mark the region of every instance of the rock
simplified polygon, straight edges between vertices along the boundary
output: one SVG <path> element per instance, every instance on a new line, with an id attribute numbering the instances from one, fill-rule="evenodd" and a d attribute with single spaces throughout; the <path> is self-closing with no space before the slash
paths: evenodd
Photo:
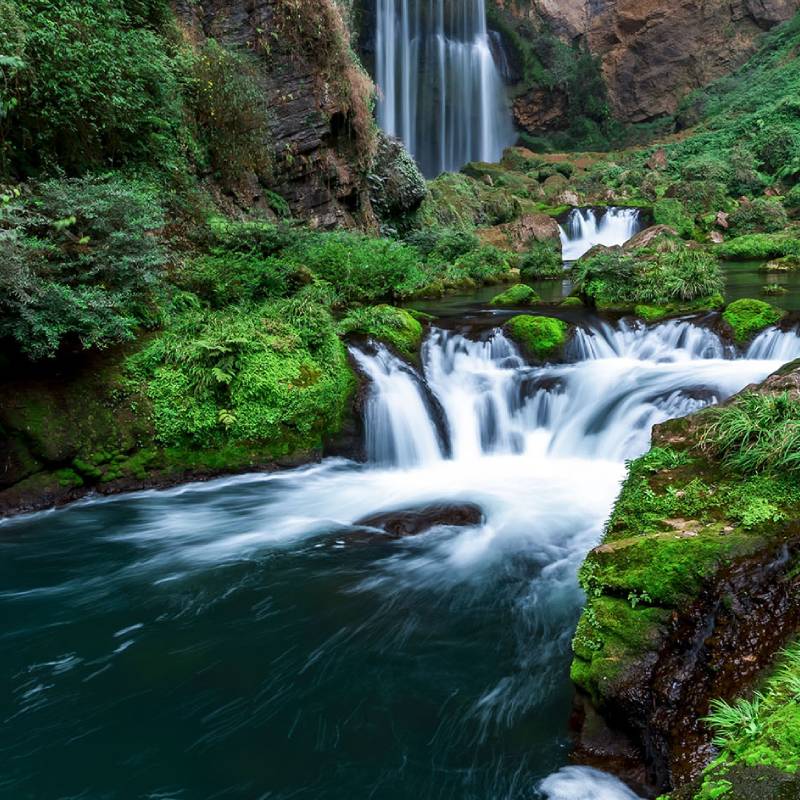
<path id="1" fill-rule="evenodd" d="M 533 242 L 551 242 L 557 245 L 560 252 L 560 230 L 557 222 L 551 217 L 545 214 L 524 214 L 514 221 L 490 228 L 480 229 L 477 233 L 483 243 L 493 245 L 517 253 L 522 253 L 529 249 Z"/>
<path id="2" fill-rule="evenodd" d="M 562 90 L 552 89 L 534 88 L 514 100 L 512 108 L 515 121 L 521 129 L 533 134 L 561 129 L 567 126 L 569 122 L 569 112 L 568 96 Z"/>
<path id="3" fill-rule="evenodd" d="M 573 190 L 565 190 L 557 199 L 558 205 L 566 205 L 575 207 L 581 205 L 580 199 L 577 193 Z"/>
<path id="4" fill-rule="evenodd" d="M 652 170 L 663 171 L 668 167 L 668 159 L 666 151 L 663 147 L 654 152 L 646 162 L 647 167 Z"/>
<path id="5" fill-rule="evenodd" d="M 717 231 L 712 231 L 709 236 L 712 243 L 717 244 L 721 244 L 725 241 L 725 237 L 721 232 Z"/>
<path id="6" fill-rule="evenodd" d="M 730 226 L 729 222 L 730 214 L 723 211 L 718 211 L 715 218 L 715 224 L 719 227 L 728 230 Z"/>
<path id="7" fill-rule="evenodd" d="M 677 237 L 678 233 L 675 229 L 665 225 L 655 225 L 641 231 L 622 246 L 625 251 L 630 251 L 650 246 L 658 238 L 664 236 L 670 236 Z"/>
<path id="8" fill-rule="evenodd" d="M 427 195 L 427 184 L 415 161 L 401 142 L 381 132 L 378 136 L 378 143 L 369 178 L 372 205 L 380 219 L 384 221 L 399 217 L 418 208 Z"/>
<path id="9" fill-rule="evenodd" d="M 484 523 L 484 514 L 480 507 L 471 503 L 456 504 L 452 503 L 443 503 L 407 509 L 379 513 L 365 517 L 353 523 L 354 527 L 380 528 L 393 538 L 399 538 L 421 534 L 437 526 L 454 526 L 459 527 L 476 526 Z"/>

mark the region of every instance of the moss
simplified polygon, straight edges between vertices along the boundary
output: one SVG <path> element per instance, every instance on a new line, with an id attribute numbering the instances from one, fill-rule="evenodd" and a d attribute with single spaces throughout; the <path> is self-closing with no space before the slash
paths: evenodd
<path id="1" fill-rule="evenodd" d="M 516 284 L 505 291 L 497 295 L 490 301 L 490 305 L 499 306 L 523 306 L 532 305 L 540 301 L 539 295 L 529 286 L 524 284 Z"/>
<path id="2" fill-rule="evenodd" d="M 568 326 L 565 322 L 556 318 L 527 316 L 515 316 L 507 322 L 505 328 L 512 339 L 520 345 L 522 349 L 537 360 L 544 360 L 557 357 L 563 350 L 567 340 Z"/>
<path id="3" fill-rule="evenodd" d="M 353 310 L 339 323 L 338 329 L 341 335 L 357 334 L 370 337 L 389 344 L 403 356 L 409 359 L 416 359 L 421 344 L 423 333 L 423 326 L 409 311 L 385 305 L 380 305 Z"/>
<path id="4" fill-rule="evenodd" d="M 781 257 L 770 261 L 760 267 L 760 271 L 771 273 L 785 273 L 800 270 L 800 255 L 790 255 Z"/>
<path id="5" fill-rule="evenodd" d="M 583 307 L 583 303 L 579 297 L 573 296 L 569 296 L 560 302 L 560 306 L 566 308 L 570 308 Z"/>
<path id="6" fill-rule="evenodd" d="M 674 316 L 711 311 L 717 311 L 724 307 L 725 303 L 724 297 L 719 293 L 690 302 L 674 303 L 663 305 L 655 305 L 639 304 L 634 307 L 634 314 L 647 322 L 651 322 Z"/>
<path id="7" fill-rule="evenodd" d="M 765 328 L 775 324 L 784 316 L 785 312 L 763 301 L 755 299 L 741 299 L 730 304 L 723 313 L 723 319 L 731 327 L 735 340 L 741 344 L 747 343 L 758 333 Z"/>

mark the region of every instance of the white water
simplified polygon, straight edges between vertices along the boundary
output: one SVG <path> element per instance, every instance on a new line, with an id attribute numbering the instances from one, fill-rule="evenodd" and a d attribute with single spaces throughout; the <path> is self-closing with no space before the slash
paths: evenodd
<path id="1" fill-rule="evenodd" d="M 457 171 L 469 161 L 498 161 L 505 147 L 513 143 L 515 137 L 501 75 L 493 57 L 487 28 L 484 0 L 376 0 L 376 80 L 380 93 L 377 111 L 378 123 L 385 132 L 401 139 L 415 157 L 426 176 L 433 177 L 444 171 Z"/>
<path id="2" fill-rule="evenodd" d="M 586 767 L 570 766 L 563 769 L 541 782 L 539 789 L 545 796 L 547 800 L 638 800 L 638 796 L 615 778 L 598 770 Z"/>
<path id="3" fill-rule="evenodd" d="M 638 209 L 610 207 L 606 209 L 576 208 L 571 211 L 564 225 L 560 225 L 563 257 L 564 261 L 573 261 L 578 259 L 596 245 L 603 245 L 608 247 L 622 245 L 639 232 L 642 228 L 642 219 Z"/>

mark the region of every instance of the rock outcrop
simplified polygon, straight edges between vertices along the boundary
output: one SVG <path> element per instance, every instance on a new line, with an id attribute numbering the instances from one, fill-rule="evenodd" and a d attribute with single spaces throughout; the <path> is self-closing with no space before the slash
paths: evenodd
<path id="1" fill-rule="evenodd" d="M 286 200 L 293 214 L 320 228 L 347 227 L 373 227 L 375 223 L 366 180 L 375 146 L 370 105 L 372 84 L 352 59 L 347 28 L 336 0 L 210 0 L 202 4 L 181 0 L 176 0 L 175 10 L 188 38 L 198 44 L 208 39 L 256 54 L 263 67 L 259 74 L 271 113 L 269 121 L 272 176 L 268 186 Z M 264 205 L 265 185 L 253 174 L 245 176 L 219 200 L 244 210 Z"/>
<path id="2" fill-rule="evenodd" d="M 800 8 L 800 0 L 678 0 L 672 3 L 661 0 L 583 0 L 567 3 L 556 0 L 495 0 L 497 5 L 519 21 L 535 26 L 545 25 L 564 40 L 586 45 L 600 60 L 613 112 L 619 119 L 630 122 L 641 122 L 674 112 L 680 99 L 688 93 L 736 69 L 753 52 L 758 34 L 792 17 Z M 533 92 L 517 101 L 514 111 L 521 124 L 540 118 L 546 123 L 558 118 L 559 104 L 543 113 L 537 106 L 542 100 L 541 92 Z"/>

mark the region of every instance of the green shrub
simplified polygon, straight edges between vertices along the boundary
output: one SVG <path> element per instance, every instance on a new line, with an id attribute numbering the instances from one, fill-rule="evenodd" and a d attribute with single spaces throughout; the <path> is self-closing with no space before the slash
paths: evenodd
<path id="1" fill-rule="evenodd" d="M 502 293 L 497 295 L 490 301 L 490 305 L 499 306 L 521 306 L 532 305 L 539 301 L 539 296 L 531 287 L 524 284 L 516 284 Z"/>
<path id="2" fill-rule="evenodd" d="M 521 346 L 524 351 L 537 360 L 544 360 L 557 357 L 561 354 L 566 343 L 568 328 L 566 323 L 556 318 L 527 316 L 515 316 L 507 322 L 505 328 L 511 338 Z"/>
<path id="3" fill-rule="evenodd" d="M 764 260 L 789 256 L 800 256 L 800 239 L 781 232 L 781 234 L 751 234 L 737 237 L 718 246 L 715 251 L 720 258 L 731 260 Z"/>
<path id="4" fill-rule="evenodd" d="M 669 194 L 682 201 L 683 205 L 693 214 L 698 214 L 726 209 L 729 205 L 727 186 L 723 183 L 707 180 L 697 180 L 678 183 Z"/>
<path id="5" fill-rule="evenodd" d="M 751 202 L 743 203 L 731 214 L 729 219 L 731 230 L 738 235 L 757 233 L 770 233 L 783 230 L 788 224 L 787 213 L 780 202 L 763 198 L 759 198 Z"/>
<path id="6" fill-rule="evenodd" d="M 229 441 L 266 443 L 280 452 L 319 445 L 324 436 L 338 428 L 354 381 L 329 312 L 311 297 L 288 300 L 252 306 L 232 306 L 220 312 L 190 310 L 172 318 L 163 334 L 128 361 L 132 379 L 141 382 L 152 403 L 156 437 L 163 445 L 209 447 Z"/>
<path id="7" fill-rule="evenodd" d="M 523 255 L 520 266 L 521 276 L 527 280 L 540 280 L 561 279 L 565 277 L 564 266 L 560 255 L 554 243 L 546 242 L 537 242 Z"/>
<path id="8" fill-rule="evenodd" d="M 370 337 L 391 345 L 403 356 L 412 360 L 416 358 L 422 340 L 423 332 L 422 324 L 406 310 L 384 305 L 353 309 L 340 323 L 338 329 L 341 335 L 357 334 Z"/>
<path id="9" fill-rule="evenodd" d="M 777 473 L 800 471 L 800 402 L 788 393 L 770 394 L 747 392 L 740 396 L 731 404 L 722 408 L 712 410 L 713 422 L 704 433 L 702 444 L 730 468 L 747 475 L 768 471 Z"/>
<path id="10" fill-rule="evenodd" d="M 756 156 L 761 162 L 765 171 L 772 175 L 777 175 L 800 154 L 800 132 L 797 127 L 786 124 L 770 125 L 760 132 L 756 152 Z"/>
<path id="11" fill-rule="evenodd" d="M 36 185 L 34 197 L 16 199 L 5 207 L 0 218 L 0 259 L 4 267 L 0 272 L 0 335 L 12 337 L 30 358 L 53 356 L 63 345 L 100 348 L 133 338 L 138 323 L 152 321 L 156 312 L 152 304 L 161 287 L 161 272 L 167 258 L 163 248 L 153 233 L 164 225 L 163 213 L 156 194 L 144 183 L 113 178 L 90 178 L 51 180 Z"/>
<path id="12" fill-rule="evenodd" d="M 784 316 L 785 312 L 763 301 L 755 299 L 740 299 L 730 304 L 723 314 L 723 319 L 731 328 L 736 341 L 743 344 L 749 341 L 758 333 L 765 328 L 775 324 Z"/>
<path id="13" fill-rule="evenodd" d="M 453 266 L 454 271 L 464 275 L 479 283 L 487 283 L 500 282 L 506 278 L 511 267 L 511 261 L 515 258 L 512 254 L 490 245 L 485 245 L 458 258 Z"/>
<path id="14" fill-rule="evenodd" d="M 461 256 L 478 248 L 480 244 L 478 237 L 471 231 L 455 228 L 445 228 L 437 226 L 431 226 L 415 231 L 407 236 L 405 241 L 416 248 L 424 258 L 436 262 L 451 263 Z"/>
<path id="15" fill-rule="evenodd" d="M 184 163 L 178 146 L 184 124 L 179 88 L 170 48 L 154 28 L 160 23 L 153 4 L 117 2 L 113 0 L 67 2 L 48 0 L 30 0 L 16 5 L 25 33 L 24 49 L 20 56 L 24 65 L 17 73 L 11 88 L 13 104 L 5 126 L 10 140 L 10 159 L 14 172 L 27 174 L 53 164 L 71 173 L 134 161 L 177 167 Z"/>
<path id="16" fill-rule="evenodd" d="M 688 213 L 680 200 L 673 198 L 665 198 L 655 202 L 653 210 L 655 224 L 662 225 L 666 225 L 677 231 L 680 236 L 687 238 L 691 238 L 694 233 L 695 225 L 693 216 Z"/>
<path id="17" fill-rule="evenodd" d="M 732 178 L 732 169 L 730 160 L 718 153 L 704 152 L 689 159 L 682 164 L 680 171 L 681 177 L 686 181 L 710 181 L 728 186 Z"/>

